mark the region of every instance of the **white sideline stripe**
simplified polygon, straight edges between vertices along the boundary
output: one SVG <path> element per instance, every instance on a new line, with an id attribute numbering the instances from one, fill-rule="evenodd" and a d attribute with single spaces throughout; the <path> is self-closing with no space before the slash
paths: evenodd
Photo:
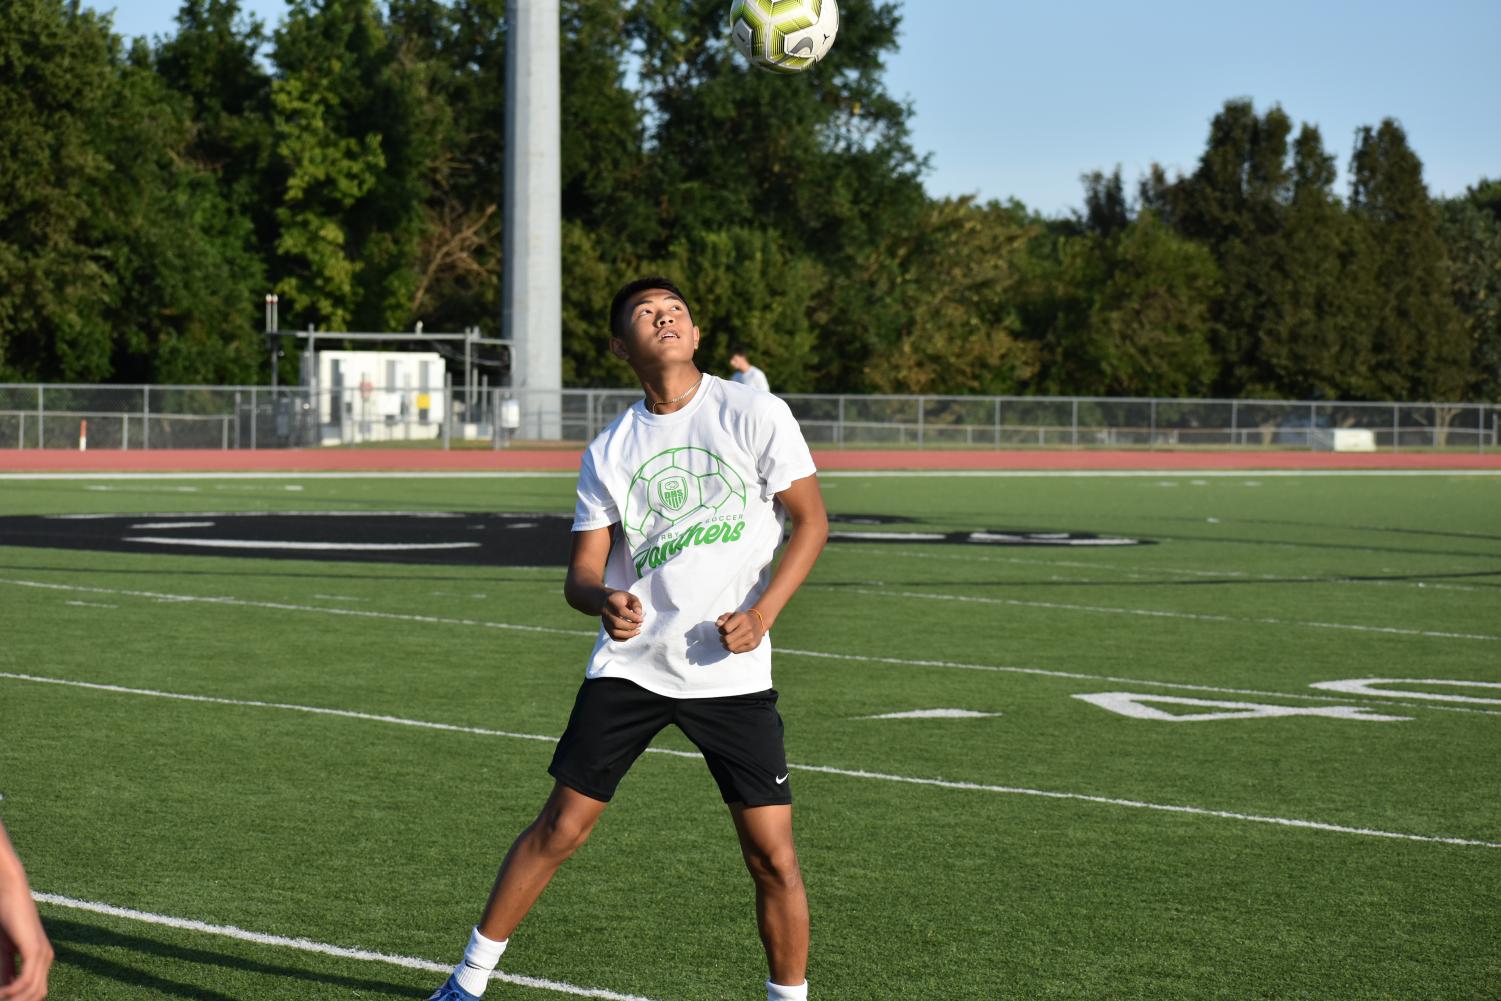
<path id="1" fill-rule="evenodd" d="M 1140 579 L 1151 576 L 1191 576 L 1253 581 L 1286 582 L 1397 587 L 1477 593 L 1492 593 L 1494 589 L 1435 582 L 1431 580 L 1398 580 L 1374 579 L 1344 575 L 1279 575 L 1177 567 L 1137 566 L 1055 559 L 1029 559 L 1017 557 L 1001 557 L 980 552 L 960 553 L 936 553 L 913 550 L 891 549 L 884 554 L 909 559 L 943 560 L 984 563 L 1000 563 L 1046 567 L 1061 567 L 1118 573 L 1130 579 Z M 1438 570 L 1432 576 L 1441 578 L 1452 571 Z M 1494 559 L 1483 554 L 1475 554 L 1475 559 Z M 873 555 L 859 550 L 850 550 L 865 555 Z M 1469 572 L 1456 567 L 1452 572 Z"/>
<path id="2" fill-rule="evenodd" d="M 1199 621 L 1273 625 L 1342 630 L 1357 632 L 1438 638 L 1486 641 L 1501 641 L 1501 635 L 1462 633 L 1315 621 L 1244 617 L 1162 610 L 1137 609 L 1053 602 L 879 589 L 841 589 L 842 592 L 881 597 L 893 597 L 1056 610 L 1089 612 Z"/>
<path id="3" fill-rule="evenodd" d="M 1154 803 L 1086 794 L 925 778 L 816 765 L 788 763 L 789 769 L 854 778 L 884 781 L 946 789 L 1032 796 L 1269 824 L 1373 837 L 1477 847 L 1501 848 L 1500 842 L 1394 832 L 1332 824 L 1315 821 L 1247 814 L 1190 806 Z M 119 693 L 230 705 L 278 709 L 391 723 L 430 729 L 553 742 L 554 738 L 319 707 L 164 692 L 119 686 L 0 672 L 0 677 Z M 649 751 L 689 759 L 699 758 L 697 753 L 648 747 Z"/>
<path id="4" fill-rule="evenodd" d="M 218 596 L 179 595 L 157 592 L 108 588 L 0 578 L 0 584 L 47 590 L 127 596 L 182 603 L 203 603 L 237 607 L 250 607 L 284 611 L 293 611 L 434 624 L 463 625 L 494 629 L 571 636 L 597 636 L 596 630 L 578 630 L 477 620 L 380 611 L 312 606 Z"/>
<path id="5" fill-rule="evenodd" d="M 784 655 L 908 667 L 927 667 L 960 670 L 1028 675 L 1085 681 L 1095 683 L 1127 684 L 1198 692 L 1243 695 L 1318 702 L 1362 703 L 1374 706 L 1397 706 L 1413 709 L 1435 709 L 1501 716 L 1501 711 L 1418 704 L 1387 699 L 1356 698 L 1338 699 L 1326 696 L 1195 684 L 1014 666 L 978 664 L 934 659 L 913 659 L 805 650 L 790 648 L 777 648 L 777 653 Z"/>
<path id="6" fill-rule="evenodd" d="M 276 709 L 451 732 L 555 743 L 554 737 L 427 721 L 349 710 L 256 700 L 246 700 L 186 693 L 181 693 L 5 672 L 0 672 L 0 677 L 18 680 L 124 694 L 193 702 L 245 707 Z"/>
<path id="7" fill-rule="evenodd" d="M 1217 470 L 1149 469 L 1115 470 L 819 470 L 820 478 L 1192 478 L 1261 479 L 1275 477 L 1364 477 L 1501 476 L 1501 469 L 1435 468 L 1431 469 L 1263 469 Z M 362 479 L 577 479 L 575 471 L 393 471 L 141 472 L 50 472 L 0 473 L 0 481 L 183 480 L 339 480 Z"/>
<path id="8" fill-rule="evenodd" d="M 252 931 L 229 925 L 220 925 L 47 893 L 32 891 L 32 898 L 40 903 L 263 945 L 291 949 L 345 959 L 384 963 L 406 968 L 444 974 L 452 972 L 453 964 L 443 964 L 424 959 L 323 943 L 300 937 L 295 938 Z M 606 999 L 610 1001 L 653 1001 L 638 995 L 624 994 L 604 989 L 580 987 L 563 982 L 498 972 L 491 973 L 491 979 L 516 985 L 584 997 Z"/>
<path id="9" fill-rule="evenodd" d="M 884 773 L 844 769 L 822 766 L 788 764 L 792 769 L 856 778 L 921 785 L 963 791 L 974 791 L 1078 801 L 1137 809 L 1176 813 L 1364 836 L 1475 847 L 1501 848 L 1500 842 L 1394 832 L 1326 823 L 1315 821 L 1216 810 L 1191 806 L 1164 804 L 1076 793 L 902 776 Z"/>
<path id="10" fill-rule="evenodd" d="M 1364 699 L 1339 699 L 1335 697 L 1204 685 L 991 664 L 979 664 L 933 659 L 912 659 L 778 647 L 781 655 L 907 667 L 924 667 L 1027 675 L 1119 684 L 1140 685 L 1181 690 L 1327 702 L 1365 702 L 1372 705 L 1397 705 L 1414 709 L 1501 715 L 1501 711 Z M 556 635 L 596 637 L 596 630 L 575 630 L 489 621 L 358 609 L 303 605 L 216 596 L 195 596 L 0 578 L 0 584 L 49 590 L 137 597 L 166 602 L 217 604 L 232 607 L 250 607 L 395 621 L 404 621 L 443 625 L 455 625 Z M 0 677 L 20 676 L 0 673 Z"/>

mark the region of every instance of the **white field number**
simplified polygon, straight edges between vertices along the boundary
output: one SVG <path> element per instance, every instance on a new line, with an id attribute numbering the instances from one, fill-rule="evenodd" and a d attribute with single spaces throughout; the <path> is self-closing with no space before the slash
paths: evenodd
<path id="1" fill-rule="evenodd" d="M 1413 717 L 1377 714 L 1363 707 L 1345 706 L 1292 706 L 1234 701 L 1209 700 L 1166 695 L 1119 692 L 1077 694 L 1073 697 L 1127 717 L 1164 722 L 1201 722 L 1298 716 L 1381 722 L 1407 721 Z M 1156 708 L 1149 703 L 1199 708 L 1200 712 L 1170 712 Z"/>
<path id="2" fill-rule="evenodd" d="M 1501 705 L 1501 683 L 1486 682 L 1409 678 L 1366 678 L 1349 680 L 1312 683 L 1313 688 L 1338 692 L 1343 694 L 1421 700 Z M 1389 686 L 1394 685 L 1441 686 L 1468 689 L 1483 689 L 1494 697 L 1407 690 L 1391 690 Z"/>

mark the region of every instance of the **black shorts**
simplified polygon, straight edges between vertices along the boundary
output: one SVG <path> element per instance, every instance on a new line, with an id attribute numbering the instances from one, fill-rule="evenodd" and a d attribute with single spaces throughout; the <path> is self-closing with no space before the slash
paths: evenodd
<path id="1" fill-rule="evenodd" d="M 676 724 L 701 752 L 726 803 L 754 806 L 791 804 L 791 794 L 783 740 L 783 723 L 776 709 L 778 694 L 773 689 L 751 694 L 713 698 L 677 699 L 661 696 L 623 679 L 602 678 L 584 681 L 579 691 L 565 732 L 559 741 L 548 772 L 558 781 L 591 798 L 609 802 L 623 776 L 656 735 L 670 724 Z"/>

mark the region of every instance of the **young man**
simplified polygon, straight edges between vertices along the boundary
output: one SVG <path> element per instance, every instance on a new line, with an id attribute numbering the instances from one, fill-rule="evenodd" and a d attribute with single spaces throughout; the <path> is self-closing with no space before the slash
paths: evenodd
<path id="1" fill-rule="evenodd" d="M 763 371 L 750 363 L 745 349 L 741 347 L 736 347 L 731 351 L 730 364 L 736 371 L 732 378 L 734 382 L 745 385 L 763 392 L 770 392 L 769 383 Z"/>
<path id="2" fill-rule="evenodd" d="M 572 712 L 549 769 L 556 783 L 541 812 L 510 848 L 461 964 L 429 1001 L 471 1001 L 481 994 L 511 935 L 561 864 L 583 844 L 629 766 L 663 727 L 676 723 L 701 751 L 730 813 L 755 890 L 757 923 L 769 964 L 768 1001 L 801 1001 L 807 997 L 808 910 L 793 840 L 790 784 L 771 675 L 769 630 L 813 566 L 827 538 L 827 520 L 811 456 L 790 409 L 780 399 L 700 373 L 693 360 L 700 335 L 682 293 L 664 277 L 634 280 L 616 295 L 610 310 L 611 350 L 632 367 L 646 395 L 593 440 L 582 459 L 565 598 L 575 609 L 602 620 L 599 634 Z M 794 533 L 774 574 L 770 568 L 788 517 Z"/>

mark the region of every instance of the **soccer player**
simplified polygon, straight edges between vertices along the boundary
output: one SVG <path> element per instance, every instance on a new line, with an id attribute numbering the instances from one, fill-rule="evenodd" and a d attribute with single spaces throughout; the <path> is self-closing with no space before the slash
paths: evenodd
<path id="1" fill-rule="evenodd" d="M 734 347 L 731 352 L 730 361 L 731 366 L 736 370 L 732 378 L 734 382 L 754 388 L 764 392 L 770 392 L 768 379 L 762 370 L 750 363 L 746 351 L 743 347 Z"/>
<path id="2" fill-rule="evenodd" d="M 55 956 L 41 924 L 22 864 L 9 839 L 3 824 L 0 824 L 0 998 L 4 1001 L 40 1001 L 47 996 L 48 973 Z"/>
<path id="3" fill-rule="evenodd" d="M 429 1001 L 471 1001 L 481 995 L 512 933 L 561 865 L 584 843 L 626 771 L 659 731 L 675 723 L 700 750 L 728 808 L 755 891 L 757 924 L 769 965 L 768 1001 L 802 1001 L 807 997 L 808 909 L 793 839 L 791 793 L 776 692 L 772 687 L 769 630 L 813 566 L 827 538 L 827 519 L 810 452 L 788 407 L 778 398 L 701 373 L 693 360 L 700 336 L 683 293 L 666 278 L 648 277 L 628 283 L 614 298 L 610 313 L 610 350 L 632 367 L 646 396 L 602 431 L 584 453 L 578 480 L 572 552 L 563 594 L 570 605 L 602 624 L 568 723 L 549 766 L 555 785 L 536 820 L 515 839 L 460 964 Z M 794 530 L 775 572 L 770 569 L 788 518 Z"/>

